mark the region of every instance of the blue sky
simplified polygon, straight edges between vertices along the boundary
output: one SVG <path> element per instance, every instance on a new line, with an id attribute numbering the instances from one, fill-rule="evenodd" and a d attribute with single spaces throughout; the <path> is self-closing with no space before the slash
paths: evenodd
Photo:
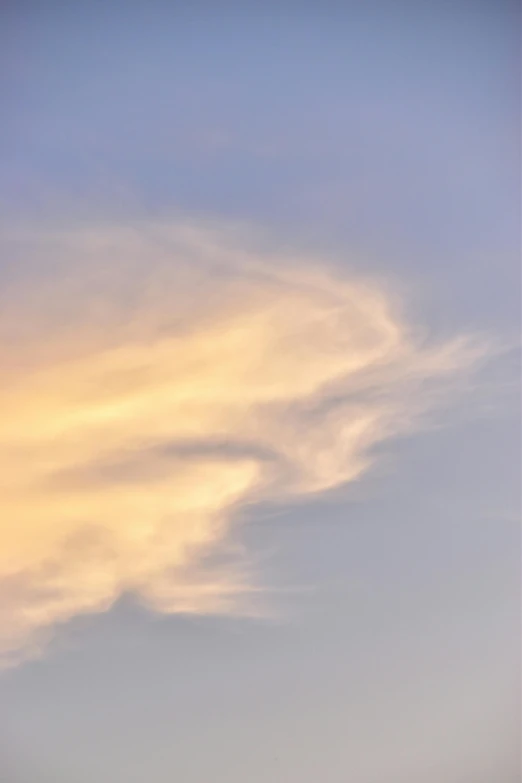
<path id="1" fill-rule="evenodd" d="M 519 779 L 519 420 L 517 343 L 519 327 L 519 8 L 513 2 L 375 2 L 321 5 L 196 4 L 190 12 L 169 4 L 8 3 L 1 39 L 6 120 L 0 136 L 1 182 L 0 336 L 6 424 L 0 444 L 4 478 L 1 575 L 7 599 L 0 617 L 0 636 L 13 664 L 0 673 L 0 750 L 8 781 L 286 783 L 514 782 Z M 141 531 L 142 522 L 166 537 L 159 555 Z M 106 421 L 112 398 L 124 406 L 115 425 L 84 423 Z M 54 490 L 38 495 L 46 471 L 56 471 Z M 186 556 L 203 541 L 203 561 Z M 85 522 L 99 532 L 91 539 L 75 519 Z M 147 376 L 145 395 L 135 374 Z"/>

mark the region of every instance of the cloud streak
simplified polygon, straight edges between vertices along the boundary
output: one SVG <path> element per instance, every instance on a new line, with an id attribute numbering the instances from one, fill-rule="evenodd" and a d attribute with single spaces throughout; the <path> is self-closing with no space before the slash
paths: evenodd
<path id="1" fill-rule="evenodd" d="M 372 448 L 389 438 L 414 429 L 440 393 L 479 358 L 482 349 L 463 337 L 436 346 L 422 343 L 400 315 L 394 297 L 376 282 L 353 279 L 318 262 L 264 255 L 217 226 L 166 224 L 25 232 L 2 239 L 7 249 L 29 259 L 25 272 L 1 290 L 0 344 L 2 428 L 0 434 L 0 652 L 7 663 L 38 650 L 50 629 L 80 613 L 106 611 L 122 594 L 130 592 L 155 611 L 204 613 L 248 611 L 249 579 L 231 567 L 205 567 L 205 559 L 231 538 L 239 510 L 245 503 L 286 500 L 324 491 L 358 479 L 373 463 Z"/>

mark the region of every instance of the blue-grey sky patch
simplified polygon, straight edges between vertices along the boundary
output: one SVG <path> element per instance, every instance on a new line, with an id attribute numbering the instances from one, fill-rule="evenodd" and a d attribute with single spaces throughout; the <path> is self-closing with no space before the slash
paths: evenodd
<path id="1" fill-rule="evenodd" d="M 520 7 L 510 0 L 443 3 L 386 2 L 218 4 L 58 3 L 4 2 L 0 38 L 3 121 L 0 136 L 0 359 L 2 422 L 0 429 L 0 564 L 9 561 L 0 600 L 0 642 L 15 665 L 0 675 L 0 778 L 27 783 L 173 783 L 359 782 L 364 783 L 514 783 L 520 779 L 520 433 L 518 357 L 502 349 L 520 339 Z M 167 521 L 146 532 L 145 518 L 173 518 L 166 485 L 192 516 L 190 542 Z M 241 343 L 241 380 L 218 324 L 257 330 L 255 339 Z M 338 374 L 331 356 L 368 355 L 377 347 L 367 368 Z M 392 329 L 385 339 L 367 295 L 383 294 Z M 198 367 L 174 373 L 182 344 L 201 357 Z M 185 389 L 196 408 L 175 419 L 169 405 Z M 61 522 L 50 545 L 45 507 Z M 201 515 L 225 489 L 219 513 Z M 336 316 L 329 295 L 349 302 Z M 188 392 L 191 371 L 198 376 L 197 394 Z M 278 619 L 260 620 L 262 602 Z M 113 513 L 101 528 L 109 496 Z M 326 295 L 319 278 L 335 281 Z M 277 340 L 266 327 L 278 319 Z"/>

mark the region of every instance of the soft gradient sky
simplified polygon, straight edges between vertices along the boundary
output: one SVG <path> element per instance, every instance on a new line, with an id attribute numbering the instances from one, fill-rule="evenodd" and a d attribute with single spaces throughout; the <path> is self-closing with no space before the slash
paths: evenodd
<path id="1" fill-rule="evenodd" d="M 3 77 L 0 196 L 0 656 L 0 779 L 9 783 L 435 783 L 516 783 L 520 778 L 520 436 L 517 345 L 520 315 L 519 254 L 519 4 L 507 0 L 439 2 L 212 3 L 73 3 L 15 1 L 2 4 L 0 42 Z"/>

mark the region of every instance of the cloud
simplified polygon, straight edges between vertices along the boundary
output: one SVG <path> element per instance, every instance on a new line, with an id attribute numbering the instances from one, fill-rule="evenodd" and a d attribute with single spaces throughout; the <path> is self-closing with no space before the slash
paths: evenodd
<path id="1" fill-rule="evenodd" d="M 248 503 L 286 500 L 324 491 L 358 479 L 373 463 L 373 448 L 386 439 L 413 430 L 444 389 L 480 357 L 482 349 L 463 336 L 437 346 L 424 343 L 401 317 L 394 297 L 380 284 L 350 277 L 322 263 L 258 252 L 228 229 L 181 223 L 23 231 L 1 239 L 9 253 L 26 260 L 20 271 L 0 292 L 0 408 L 3 416 L 0 437 L 0 651 L 7 662 L 36 651 L 53 627 L 80 613 L 106 611 L 123 593 L 132 593 L 155 611 L 204 613 L 248 611 L 249 575 L 230 564 L 210 565 L 207 558 L 232 539 L 239 508 Z"/>

